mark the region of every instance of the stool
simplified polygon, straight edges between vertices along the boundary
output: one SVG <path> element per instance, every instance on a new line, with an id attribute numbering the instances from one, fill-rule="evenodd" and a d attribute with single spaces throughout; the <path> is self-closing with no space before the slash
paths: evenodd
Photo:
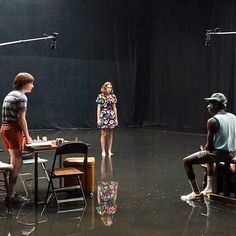
<path id="1" fill-rule="evenodd" d="M 220 162 L 215 164 L 215 169 L 213 177 L 213 191 L 210 195 L 210 200 L 229 205 L 236 206 L 236 157 L 234 157 L 231 161 L 225 162 Z M 207 165 L 203 164 L 201 165 L 205 170 L 205 177 L 206 175 L 206 171 Z"/>
<path id="2" fill-rule="evenodd" d="M 87 166 L 86 176 L 87 182 L 87 188 L 86 190 L 85 182 L 85 178 L 83 175 L 81 179 L 82 185 L 82 186 L 86 193 L 92 198 L 95 191 L 95 157 L 88 157 Z M 82 157 L 68 157 L 70 158 L 66 158 L 63 163 L 64 167 L 74 167 L 84 172 L 84 158 Z M 75 184 L 77 181 L 78 180 L 74 177 L 66 177 L 64 181 L 65 186 L 69 187 L 70 186 L 75 185 Z"/>
<path id="3" fill-rule="evenodd" d="M 0 186 L 0 190 L 7 194 L 8 197 L 9 189 L 8 176 L 8 172 L 12 170 L 13 169 L 13 165 L 11 164 L 4 163 L 0 161 L 0 174 L 3 174 L 3 180 L 0 180 L 0 182 L 4 183 L 3 186 Z"/>

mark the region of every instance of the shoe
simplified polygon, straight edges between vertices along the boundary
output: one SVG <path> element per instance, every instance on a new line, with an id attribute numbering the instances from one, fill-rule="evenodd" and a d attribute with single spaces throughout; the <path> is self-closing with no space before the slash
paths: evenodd
<path id="1" fill-rule="evenodd" d="M 107 155 L 105 154 L 107 153 L 103 152 L 101 153 L 102 157 L 105 157 Z"/>
<path id="2" fill-rule="evenodd" d="M 27 198 L 23 196 L 21 196 L 16 193 L 15 194 L 13 198 L 7 197 L 5 197 L 5 201 L 8 203 L 18 204 L 19 203 L 23 203 L 30 200 L 30 199 Z"/>
<path id="3" fill-rule="evenodd" d="M 212 189 L 205 188 L 202 192 L 201 190 L 201 194 L 205 195 L 203 196 L 208 195 L 212 193 Z"/>
<path id="4" fill-rule="evenodd" d="M 182 195 L 181 198 L 182 201 L 188 201 L 199 200 L 203 198 L 203 195 L 200 193 L 198 196 L 195 192 L 193 192 L 187 195 Z"/>
<path id="5" fill-rule="evenodd" d="M 114 155 L 114 153 L 110 152 L 108 152 L 109 157 L 110 156 Z"/>

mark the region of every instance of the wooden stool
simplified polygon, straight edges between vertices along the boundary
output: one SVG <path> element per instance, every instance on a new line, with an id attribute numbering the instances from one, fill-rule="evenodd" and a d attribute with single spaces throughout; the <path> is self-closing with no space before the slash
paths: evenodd
<path id="1" fill-rule="evenodd" d="M 236 206 L 236 157 L 235 157 L 229 162 L 224 162 L 216 163 L 215 165 L 215 169 L 213 179 L 213 191 L 211 195 L 210 193 L 210 200 L 218 202 L 229 205 L 232 205 Z M 200 166 L 204 167 L 204 164 Z"/>
<path id="2" fill-rule="evenodd" d="M 83 175 L 81 180 L 84 191 L 86 193 L 92 198 L 95 191 L 95 157 L 88 157 L 87 167 L 86 176 L 87 177 L 84 176 Z M 84 172 L 84 158 L 82 157 L 69 157 L 71 158 L 66 158 L 63 163 L 64 167 L 74 167 Z M 66 177 L 64 183 L 66 187 L 73 185 L 78 181 L 76 178 L 72 177 Z M 87 186 L 85 186 L 85 178 L 87 178 Z"/>

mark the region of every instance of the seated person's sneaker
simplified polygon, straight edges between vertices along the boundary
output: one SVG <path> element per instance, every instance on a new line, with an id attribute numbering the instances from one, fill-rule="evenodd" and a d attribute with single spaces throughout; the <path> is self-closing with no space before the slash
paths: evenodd
<path id="1" fill-rule="evenodd" d="M 200 201 L 196 201 L 192 200 L 190 201 L 186 201 L 186 203 L 190 205 L 190 206 L 194 208 L 196 207 L 200 208 L 198 207 L 202 207 L 202 203 Z"/>
<path id="2" fill-rule="evenodd" d="M 212 189 L 205 188 L 202 192 L 201 190 L 201 194 L 206 195 L 211 194 L 212 193 Z"/>
<path id="3" fill-rule="evenodd" d="M 203 195 L 201 193 L 199 194 L 195 194 L 197 193 L 193 192 L 187 195 L 182 195 L 181 198 L 182 201 L 187 201 L 198 200 L 202 199 Z"/>
<path id="4" fill-rule="evenodd" d="M 23 203 L 27 201 L 29 201 L 29 199 L 23 196 L 21 196 L 18 194 L 16 192 L 13 198 L 7 197 L 5 199 L 6 202 L 10 203 L 10 202 L 14 204 Z"/>

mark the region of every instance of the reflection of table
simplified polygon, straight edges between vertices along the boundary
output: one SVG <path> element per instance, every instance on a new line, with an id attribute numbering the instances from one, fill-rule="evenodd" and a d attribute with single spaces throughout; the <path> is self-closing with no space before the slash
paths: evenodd
<path id="1" fill-rule="evenodd" d="M 30 144 L 28 144 L 26 145 L 24 150 L 29 152 L 34 153 L 35 164 L 34 169 L 35 170 L 34 173 L 34 199 L 35 207 L 39 206 L 38 205 L 38 161 L 39 153 L 51 151 L 55 151 L 57 147 L 56 145 L 52 145 L 52 141 L 37 141 Z"/>

